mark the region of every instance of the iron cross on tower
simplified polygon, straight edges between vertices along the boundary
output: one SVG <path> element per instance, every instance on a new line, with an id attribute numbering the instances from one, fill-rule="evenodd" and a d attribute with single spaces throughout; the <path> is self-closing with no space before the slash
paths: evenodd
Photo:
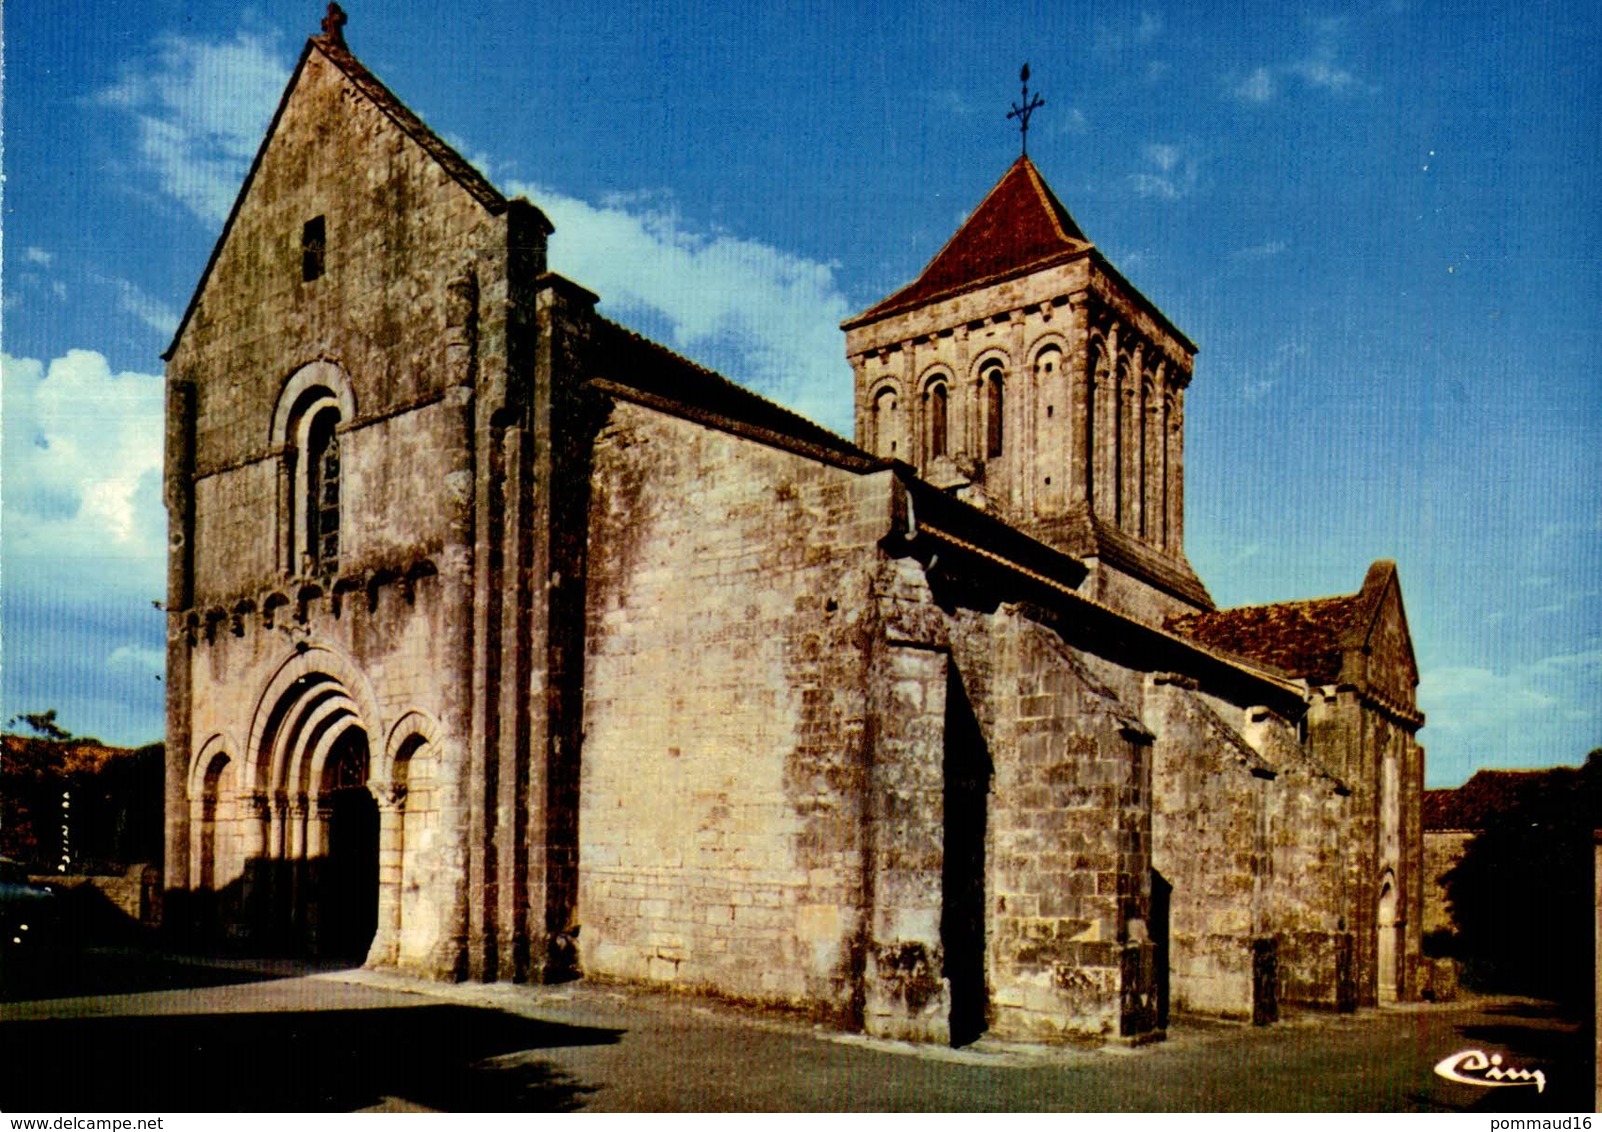
<path id="1" fill-rule="evenodd" d="M 1026 62 L 1021 69 L 1020 78 L 1022 85 L 1022 105 L 1013 104 L 1010 112 L 1007 116 L 1009 120 L 1015 118 L 1019 119 L 1023 155 L 1027 156 L 1027 133 L 1030 117 L 1034 110 L 1044 105 L 1044 100 L 1036 94 L 1032 99 L 1029 93 L 1028 82 L 1030 75 L 1029 67 Z"/>

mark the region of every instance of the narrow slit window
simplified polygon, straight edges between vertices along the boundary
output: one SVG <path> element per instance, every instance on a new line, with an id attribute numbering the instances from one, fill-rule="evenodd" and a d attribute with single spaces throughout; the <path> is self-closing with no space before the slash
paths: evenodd
<path id="1" fill-rule="evenodd" d="M 340 418 L 335 410 L 323 410 L 313 419 L 308 436 L 307 505 L 305 509 L 306 544 L 314 571 L 326 573 L 336 570 L 340 551 L 339 526 L 340 482 L 341 478 L 339 440 L 335 430 Z"/>
<path id="2" fill-rule="evenodd" d="M 305 222 L 302 234 L 302 279 L 306 282 L 311 282 L 321 277 L 325 270 L 326 240 L 326 230 L 325 217 L 320 215 Z"/>
<path id="3" fill-rule="evenodd" d="M 1004 418 L 1004 392 L 1002 367 L 997 363 L 985 367 L 982 377 L 986 402 L 985 420 L 986 426 L 986 458 L 996 458 L 1002 456 L 1004 440 L 1003 426 Z"/>

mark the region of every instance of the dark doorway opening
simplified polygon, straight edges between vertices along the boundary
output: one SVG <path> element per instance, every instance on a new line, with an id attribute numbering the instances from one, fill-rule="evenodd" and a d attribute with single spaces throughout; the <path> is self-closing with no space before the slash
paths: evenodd
<path id="1" fill-rule="evenodd" d="M 328 808 L 327 851 L 322 867 L 317 950 L 325 955 L 364 959 L 376 931 L 379 870 L 379 815 L 376 800 L 367 787 L 368 754 L 365 736 L 353 728 L 330 755 L 323 779 Z"/>
<path id="2" fill-rule="evenodd" d="M 327 955 L 364 959 L 377 927 L 379 817 L 376 801 L 365 787 L 339 789 L 332 795 L 329 822 L 329 850 L 324 869 L 323 926 L 318 950 Z"/>
<path id="3" fill-rule="evenodd" d="M 987 807 L 992 765 L 983 737 L 954 665 L 948 667 L 943 760 L 944 845 L 941 934 L 945 973 L 951 994 L 949 1025 L 952 1046 L 964 1046 L 978 1039 L 988 1027 L 988 993 L 985 956 Z"/>
<path id="4" fill-rule="evenodd" d="M 1153 960 L 1156 1000 L 1156 1026 L 1160 1031 L 1168 1027 L 1170 1004 L 1170 913 L 1173 885 L 1154 869 L 1151 873 L 1151 898 L 1149 932 L 1153 947 Z"/>

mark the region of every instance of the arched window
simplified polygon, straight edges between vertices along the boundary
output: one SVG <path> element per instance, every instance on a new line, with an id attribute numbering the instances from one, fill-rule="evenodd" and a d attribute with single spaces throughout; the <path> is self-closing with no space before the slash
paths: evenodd
<path id="1" fill-rule="evenodd" d="M 216 888 L 218 857 L 217 836 L 218 812 L 224 774 L 230 764 L 229 755 L 220 752 L 213 756 L 207 767 L 202 784 L 197 889 L 209 892 Z"/>
<path id="2" fill-rule="evenodd" d="M 1097 340 L 1091 347 L 1089 375 L 1085 384 L 1086 409 L 1082 435 L 1079 439 L 1083 456 L 1087 498 L 1093 501 L 1096 515 L 1104 517 L 1110 510 L 1111 493 L 1110 476 L 1105 455 L 1107 432 L 1109 428 L 1108 411 L 1111 395 L 1109 358 L 1104 345 Z"/>
<path id="3" fill-rule="evenodd" d="M 986 458 L 996 458 L 1002 454 L 1004 439 L 1004 387 L 1003 366 L 999 360 L 993 360 L 982 366 L 980 379 L 985 408 Z"/>
<path id="4" fill-rule="evenodd" d="M 928 454 L 930 461 L 947 455 L 948 439 L 948 393 L 944 383 L 938 382 L 930 386 L 925 396 L 926 404 L 928 447 Z"/>
<path id="5" fill-rule="evenodd" d="M 905 453 L 899 451 L 899 423 L 897 418 L 898 400 L 895 390 L 887 387 L 880 390 L 873 401 L 873 449 L 880 457 L 905 458 Z"/>
<path id="6" fill-rule="evenodd" d="M 336 432 L 340 417 L 337 408 L 330 405 L 318 409 L 308 423 L 306 445 L 306 500 L 304 511 L 306 524 L 305 543 L 315 573 L 330 573 L 337 569 L 339 552 L 340 466 L 339 439 Z"/>
<path id="7" fill-rule="evenodd" d="M 1112 469 L 1113 516 L 1121 526 L 1132 516 L 1128 483 L 1132 453 L 1129 438 L 1132 417 L 1131 404 L 1134 389 L 1129 362 L 1126 357 L 1120 357 L 1116 367 L 1116 378 L 1114 411 L 1114 456 Z"/>
<path id="8" fill-rule="evenodd" d="M 285 494 L 284 536 L 287 543 L 287 560 L 303 576 L 327 576 L 337 572 L 340 552 L 341 470 L 341 404 L 333 392 L 318 385 L 304 391 L 295 404 L 288 421 L 284 462 Z"/>
<path id="9" fill-rule="evenodd" d="M 280 453 L 277 492 L 276 559 L 284 577 L 327 577 L 337 572 L 342 546 L 340 517 L 345 494 L 343 481 L 344 431 L 356 418 L 356 405 L 347 376 L 332 362 L 316 361 L 299 368 L 286 382 L 274 412 L 270 437 Z"/>

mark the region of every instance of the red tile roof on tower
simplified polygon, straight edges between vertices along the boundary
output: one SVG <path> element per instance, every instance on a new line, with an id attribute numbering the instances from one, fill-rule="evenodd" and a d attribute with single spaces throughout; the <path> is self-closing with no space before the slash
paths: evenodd
<path id="1" fill-rule="evenodd" d="M 1064 206 L 1051 191 L 1028 156 L 1021 156 L 1012 166 L 915 281 L 857 317 L 851 324 L 864 322 L 980 286 L 1023 274 L 1088 252 L 1093 248 Z"/>

